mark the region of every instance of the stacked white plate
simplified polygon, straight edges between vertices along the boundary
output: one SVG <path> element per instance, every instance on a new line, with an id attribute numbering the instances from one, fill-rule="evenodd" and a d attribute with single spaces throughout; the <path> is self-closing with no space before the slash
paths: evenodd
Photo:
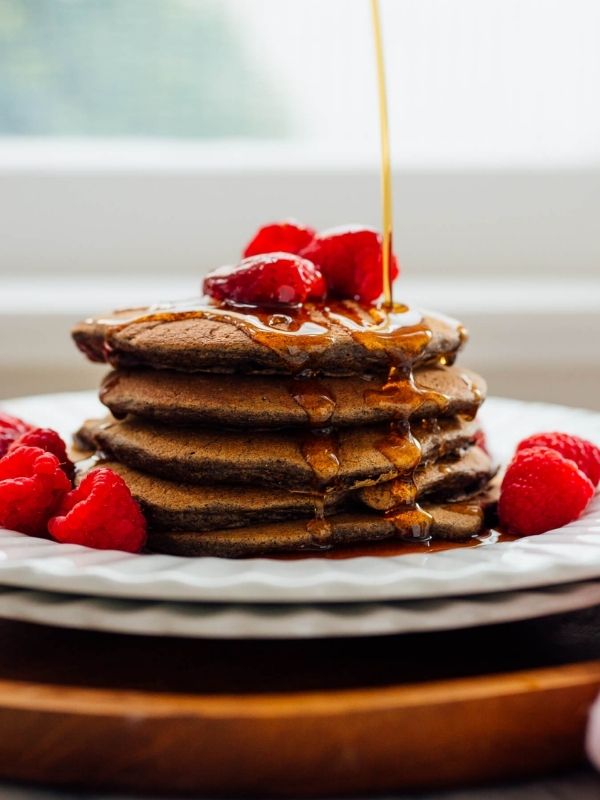
<path id="1" fill-rule="evenodd" d="M 600 603 L 600 539 L 600 495 L 596 496 L 581 520 L 539 536 L 478 547 L 404 556 L 293 560 L 190 558 L 161 555 L 134 555 L 60 544 L 0 529 L 0 617 L 48 624 L 150 635 L 241 638 L 369 635 L 446 629 L 516 620 L 573 610 Z M 540 430 L 559 430 L 577 433 L 600 444 L 600 414 L 577 409 L 491 398 L 480 413 L 493 456 L 506 463 L 520 438 Z M 104 413 L 93 393 L 72 393 L 22 398 L 2 403 L 4 410 L 42 426 L 53 427 L 68 439 L 84 419 Z"/>

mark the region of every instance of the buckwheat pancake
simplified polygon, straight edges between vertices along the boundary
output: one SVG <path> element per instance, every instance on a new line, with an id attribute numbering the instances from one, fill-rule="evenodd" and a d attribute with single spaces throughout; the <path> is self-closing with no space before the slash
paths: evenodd
<path id="1" fill-rule="evenodd" d="M 117 417 L 131 414 L 175 425 L 225 425 L 229 427 L 254 428 L 321 426 L 350 427 L 410 418 L 438 416 L 441 409 L 446 416 L 461 414 L 474 416 L 485 397 L 487 389 L 484 379 L 470 370 L 445 366 L 429 366 L 416 369 L 413 378 L 400 379 L 392 386 L 379 376 L 363 377 L 307 379 L 243 375 L 229 375 L 198 373 L 192 374 L 170 370 L 122 369 L 111 372 L 104 379 L 100 393 L 101 400 Z"/>
<path id="2" fill-rule="evenodd" d="M 359 375 L 387 370 L 391 365 L 408 367 L 442 358 L 448 364 L 464 342 L 464 330 L 458 322 L 445 316 L 402 309 L 377 326 L 372 316 L 356 302 L 346 301 L 330 307 L 319 307 L 306 304 L 301 310 L 287 309 L 278 313 L 251 314 L 217 307 L 202 299 L 182 303 L 120 311 L 106 317 L 87 320 L 76 325 L 72 332 L 76 344 L 91 360 L 111 363 L 115 366 L 143 366 L 173 369 L 188 372 L 201 371 L 292 374 L 307 370 L 329 375 Z"/>
<path id="3" fill-rule="evenodd" d="M 348 490 L 323 495 L 292 491 L 286 488 L 266 488 L 217 484 L 196 484 L 177 482 L 148 474 L 117 461 L 101 460 L 97 466 L 108 467 L 122 476 L 147 518 L 151 530 L 182 530 L 203 531 L 218 528 L 240 527 L 278 520 L 315 517 L 315 509 L 324 501 L 324 511 L 327 517 L 336 511 L 353 507 L 366 511 L 357 496 Z M 437 502 L 449 502 L 460 488 L 462 498 L 479 489 L 472 486 L 472 470 L 468 463 L 459 458 L 447 463 L 447 470 L 441 480 L 437 468 L 432 465 L 424 467 L 416 473 L 416 499 L 427 498 L 433 491 Z M 448 488 L 446 498 L 443 488 L 445 482 Z"/>
<path id="4" fill-rule="evenodd" d="M 212 556 L 240 558 L 311 551 L 378 541 L 409 536 L 411 532 L 408 527 L 403 531 L 400 523 L 384 516 L 371 513 L 354 512 L 331 516 L 316 536 L 310 525 L 298 520 L 230 530 L 226 529 L 197 532 L 150 532 L 148 543 L 150 548 L 161 552 L 185 556 Z M 482 504 L 476 497 L 467 504 L 423 504 L 422 508 L 431 516 L 430 532 L 433 538 L 461 541 L 477 535 L 483 527 L 484 515 Z"/>
<path id="5" fill-rule="evenodd" d="M 350 488 L 367 485 L 382 480 L 389 480 L 422 464 L 466 448 L 475 440 L 477 423 L 459 417 L 414 423 L 410 439 L 408 429 L 385 426 L 350 428 L 324 433 L 320 431 L 241 430 L 200 428 L 175 428 L 131 416 L 121 421 L 111 419 L 87 421 L 79 433 L 79 439 L 84 445 L 96 448 L 116 460 L 150 474 L 191 483 L 233 483 L 257 486 L 284 486 L 294 489 Z"/>

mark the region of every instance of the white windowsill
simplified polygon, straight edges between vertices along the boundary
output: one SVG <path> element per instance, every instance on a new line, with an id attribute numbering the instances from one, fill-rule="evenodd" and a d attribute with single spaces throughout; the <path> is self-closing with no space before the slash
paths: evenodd
<path id="1" fill-rule="evenodd" d="M 450 278 L 433 277 L 417 278 L 403 277 L 396 283 L 395 292 L 399 301 L 442 310 L 458 315 L 561 315 L 575 313 L 586 315 L 600 315 L 600 280 L 594 278 L 526 279 L 481 276 L 475 277 L 458 276 Z M 54 276 L 49 280 L 40 275 L 26 279 L 4 278 L 0 295 L 0 316 L 54 316 L 89 315 L 117 307 L 128 307 L 193 296 L 198 293 L 202 280 L 202 272 L 198 271 L 197 277 L 179 276 L 170 278 L 104 275 Z"/>
<path id="2" fill-rule="evenodd" d="M 216 173 L 229 172 L 240 173 L 288 171 L 292 172 L 353 171 L 379 171 L 378 139 L 374 132 L 372 146 L 360 146 L 342 141 L 299 139 L 231 139 L 214 140 L 125 137 L 96 138 L 90 137 L 52 137 L 48 136 L 0 137 L 0 173 L 101 172 L 201 172 Z M 425 160 L 403 158 L 402 152 L 394 154 L 394 168 L 411 172 L 531 172 L 589 171 L 593 166 L 587 157 L 557 157 L 551 162 L 542 154 L 535 156 L 529 153 L 527 160 L 511 159 L 482 160 L 477 153 L 461 160 L 429 157 Z"/>
<path id="3" fill-rule="evenodd" d="M 0 241 L 0 272 L 8 275 L 89 274 L 161 276 L 168 270 L 191 276 L 237 258 L 243 242 L 265 221 L 293 216 L 321 229 L 349 222 L 380 226 L 379 180 L 376 147 L 370 160 L 356 153 L 291 143 L 227 143 L 152 142 L 0 141 L 0 203 L 2 226 Z M 598 275 L 600 240 L 597 233 L 597 209 L 600 203 L 600 164 L 523 165 L 513 164 L 399 164 L 394 169 L 395 231 L 398 252 L 408 274 L 416 278 L 438 275 L 533 275 L 561 277 L 566 274 Z"/>

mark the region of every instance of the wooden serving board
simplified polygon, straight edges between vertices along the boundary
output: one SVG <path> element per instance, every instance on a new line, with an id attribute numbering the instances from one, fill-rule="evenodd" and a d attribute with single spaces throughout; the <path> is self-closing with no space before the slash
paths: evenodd
<path id="1" fill-rule="evenodd" d="M 583 737 L 588 707 L 600 690 L 600 609 L 541 620 L 455 632 L 347 640 L 243 642 L 165 639 L 70 631 L 18 623 L 0 623 L 0 779 L 106 790 L 222 795 L 288 796 L 350 794 L 464 785 L 549 772 L 577 764 L 583 759 Z"/>

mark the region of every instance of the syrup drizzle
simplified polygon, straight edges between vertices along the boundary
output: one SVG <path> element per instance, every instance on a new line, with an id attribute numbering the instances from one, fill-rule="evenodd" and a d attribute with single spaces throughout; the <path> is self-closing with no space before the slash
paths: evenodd
<path id="1" fill-rule="evenodd" d="M 366 390 L 363 395 L 365 403 L 371 406 L 390 407 L 397 409 L 398 413 L 410 417 L 415 416 L 422 407 L 429 403 L 433 403 L 437 409 L 438 413 L 443 413 L 447 410 L 450 399 L 447 395 L 428 388 L 417 386 L 411 369 L 403 372 L 396 367 L 391 367 L 386 383 L 380 388 Z"/>
<path id="2" fill-rule="evenodd" d="M 451 541 L 438 539 L 416 540 L 409 542 L 405 540 L 390 539 L 359 545 L 350 545 L 326 549 L 306 550 L 301 553 L 275 556 L 278 560 L 293 560 L 309 558 L 324 558 L 336 560 L 369 556 L 378 557 L 390 557 L 409 554 L 417 554 L 425 557 L 435 552 L 476 547 L 483 547 L 503 542 L 514 541 L 515 537 L 494 529 L 484 531 L 471 539 L 460 541 Z"/>
<path id="3" fill-rule="evenodd" d="M 384 350 L 391 365 L 386 383 L 380 390 L 366 390 L 363 396 L 366 403 L 374 405 L 392 404 L 412 416 L 419 406 L 432 399 L 439 408 L 447 407 L 449 399 L 439 393 L 420 389 L 415 383 L 411 367 L 427 347 L 432 337 L 432 332 L 423 322 L 422 317 L 406 306 L 392 304 L 390 273 L 386 275 L 384 267 L 384 284 L 389 291 L 389 303 L 387 308 L 372 308 L 367 311 L 374 325 L 365 326 L 364 321 L 349 316 L 333 315 L 338 322 L 349 329 L 353 338 L 368 350 Z M 429 539 L 432 520 L 431 515 L 420 507 L 416 501 L 416 487 L 413 476 L 421 460 L 421 446 L 410 431 L 410 423 L 405 421 L 402 431 L 396 423 L 391 423 L 388 435 L 377 444 L 379 450 L 401 474 L 392 481 L 392 494 L 395 500 L 394 508 L 386 514 L 386 518 L 393 523 L 400 537 L 410 541 L 425 541 Z M 386 247 L 391 248 L 391 220 L 387 246 L 384 236 L 384 266 Z"/>
<path id="4" fill-rule="evenodd" d="M 312 469 L 315 483 L 314 502 L 314 518 L 307 523 L 306 528 L 315 543 L 326 542 L 331 533 L 331 527 L 324 516 L 327 496 L 338 475 L 340 466 L 336 433 L 330 428 L 326 427 L 332 418 L 336 407 L 336 399 L 321 380 L 309 377 L 297 377 L 288 384 L 288 390 L 293 399 L 301 406 L 306 413 L 311 430 L 306 433 L 301 442 L 301 452 L 306 462 Z"/>
<path id="5" fill-rule="evenodd" d="M 384 513 L 385 517 L 394 525 L 400 538 L 407 541 L 428 541 L 431 537 L 432 516 L 417 503 L 416 496 L 415 472 L 421 461 L 421 445 L 411 431 L 410 420 L 425 403 L 434 403 L 438 416 L 447 410 L 451 398 L 430 388 L 416 386 L 412 369 L 401 371 L 397 366 L 391 366 L 386 383 L 381 388 L 364 390 L 365 403 L 376 405 L 386 404 L 396 408 L 404 419 L 391 423 L 387 433 L 375 445 L 392 465 L 398 476 L 390 482 L 394 508 Z M 330 431 L 317 430 L 304 440 L 303 451 L 305 459 L 311 466 L 320 486 L 330 486 L 335 480 L 339 467 L 339 458 Z M 306 409 L 310 425 L 318 425 L 330 420 L 335 410 L 335 400 L 320 381 L 299 378 L 291 384 L 292 397 Z M 325 546 L 331 530 L 324 513 L 327 488 L 318 496 L 315 503 L 315 518 L 308 523 L 307 528 L 318 546 Z M 467 373 L 461 377 L 467 382 L 476 402 L 482 398 Z M 440 434 L 439 421 L 435 418 L 425 423 Z M 451 472 L 451 467 L 440 464 L 439 469 L 442 473 Z M 481 514 L 479 506 L 475 505 L 470 507 L 473 514 Z M 354 315 L 352 325 L 358 326 L 362 320 Z M 440 454 L 444 454 L 443 441 Z M 453 510 L 459 512 L 456 505 Z M 465 508 L 464 513 L 471 513 Z"/>
<path id="6" fill-rule="evenodd" d="M 327 542 L 331 534 L 331 526 L 326 517 L 325 512 L 328 495 L 335 490 L 337 478 L 340 466 L 337 435 L 331 428 L 313 428 L 304 435 L 301 445 L 301 451 L 306 462 L 312 469 L 314 477 L 314 490 L 313 494 L 314 508 L 314 517 L 308 521 L 306 528 L 317 546 Z M 323 410 L 311 406 L 313 417 L 319 419 L 323 417 L 325 410 L 334 413 L 326 395 Z"/>
<path id="7" fill-rule="evenodd" d="M 336 398 L 323 382 L 315 378 L 305 377 L 299 377 L 290 382 L 288 388 L 290 394 L 294 400 L 306 413 L 308 422 L 310 427 L 325 427 L 330 423 L 336 408 Z"/>
<path id="8" fill-rule="evenodd" d="M 410 368 L 422 355 L 431 341 L 432 332 L 425 323 L 421 313 L 404 305 L 397 304 L 389 308 L 382 306 L 374 306 L 363 309 L 357 306 L 351 307 L 343 303 L 342 306 L 328 310 L 328 317 L 348 331 L 355 342 L 368 352 L 381 352 L 385 354 L 387 362 L 394 367 Z"/>
<path id="9" fill-rule="evenodd" d="M 421 460 L 421 446 L 419 442 L 412 434 L 409 421 L 392 423 L 386 436 L 376 443 L 376 447 L 390 462 L 399 473 L 412 473 L 417 467 Z"/>
<path id="10" fill-rule="evenodd" d="M 325 486 L 331 488 L 335 483 L 340 467 L 337 438 L 334 432 L 330 429 L 316 429 L 311 431 L 304 437 L 301 447 L 304 458 L 313 471 L 318 488 Z"/>
<path id="11" fill-rule="evenodd" d="M 385 513 L 385 517 L 393 524 L 402 539 L 423 541 L 429 539 L 432 520 L 431 515 L 422 509 L 416 501 L 417 490 L 414 476 L 422 456 L 421 445 L 411 432 L 409 420 L 402 423 L 391 423 L 389 434 L 377 443 L 377 447 L 396 469 L 400 475 L 391 481 L 391 492 L 394 503 L 393 508 Z"/>
<path id="12" fill-rule="evenodd" d="M 422 542 L 430 540 L 432 538 L 430 533 L 433 520 L 432 516 L 417 503 L 407 505 L 401 505 L 386 513 L 384 517 L 394 524 L 400 538 L 406 541 L 417 541 Z"/>

